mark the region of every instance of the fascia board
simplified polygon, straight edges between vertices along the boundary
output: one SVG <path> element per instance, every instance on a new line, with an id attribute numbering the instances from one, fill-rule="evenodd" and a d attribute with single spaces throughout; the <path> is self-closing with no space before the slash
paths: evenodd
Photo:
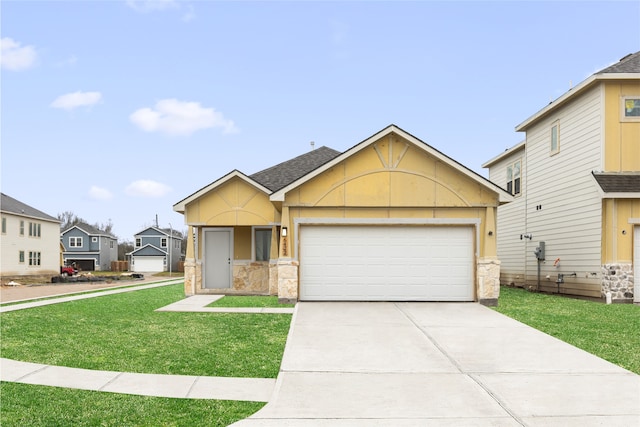
<path id="1" fill-rule="evenodd" d="M 234 178 L 238 177 L 268 195 L 272 193 L 270 190 L 250 178 L 238 170 L 233 171 L 204 187 L 182 200 L 173 205 L 173 210 L 180 213 L 184 213 L 187 204 L 193 201 L 212 190 Z"/>
<path id="2" fill-rule="evenodd" d="M 519 151 L 524 150 L 526 144 L 526 140 L 525 140 L 506 150 L 502 153 L 489 160 L 480 166 L 484 168 L 488 168 L 492 166 L 498 162 L 510 156 Z"/>
<path id="3" fill-rule="evenodd" d="M 527 119 L 523 122 L 516 126 L 515 130 L 519 132 L 524 131 L 539 119 L 555 109 L 558 108 L 572 98 L 581 93 L 595 83 L 600 81 L 623 80 L 627 80 L 640 79 L 640 73 L 607 73 L 605 74 L 596 74 L 591 76 L 550 103 L 545 107 L 532 116 Z"/>

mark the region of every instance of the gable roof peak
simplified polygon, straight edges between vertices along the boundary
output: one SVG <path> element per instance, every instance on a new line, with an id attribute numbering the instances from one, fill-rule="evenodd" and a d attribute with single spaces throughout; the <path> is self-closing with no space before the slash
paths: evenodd
<path id="1" fill-rule="evenodd" d="M 628 54 L 622 58 L 616 63 L 609 66 L 600 71 L 595 73 L 598 75 L 602 74 L 625 73 L 640 73 L 640 51 Z"/>

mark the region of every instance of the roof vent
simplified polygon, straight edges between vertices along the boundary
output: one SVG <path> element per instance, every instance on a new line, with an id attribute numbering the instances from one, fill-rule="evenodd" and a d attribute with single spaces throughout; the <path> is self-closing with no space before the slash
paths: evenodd
<path id="1" fill-rule="evenodd" d="M 314 150 L 315 148 L 315 143 L 316 142 L 312 141 L 310 142 L 311 150 Z"/>

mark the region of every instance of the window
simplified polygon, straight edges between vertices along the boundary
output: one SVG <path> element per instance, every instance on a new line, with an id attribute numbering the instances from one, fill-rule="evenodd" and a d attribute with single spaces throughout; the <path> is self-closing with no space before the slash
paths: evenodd
<path id="1" fill-rule="evenodd" d="M 25 252 L 23 251 L 19 251 L 19 263 L 23 264 L 25 261 Z"/>
<path id="2" fill-rule="evenodd" d="M 2 222 L 1 226 L 1 230 L 2 234 L 6 234 L 6 218 L 4 217 L 3 216 L 1 222 Z"/>
<path id="3" fill-rule="evenodd" d="M 32 237 L 41 237 L 41 224 L 37 223 L 31 223 L 30 221 L 29 226 L 29 236 Z"/>
<path id="4" fill-rule="evenodd" d="M 161 241 L 161 247 L 165 248 L 166 246 L 167 248 L 167 238 L 162 238 Z"/>
<path id="5" fill-rule="evenodd" d="M 507 190 L 510 194 L 515 195 L 519 195 L 521 192 L 521 162 L 520 160 L 507 167 Z"/>
<path id="6" fill-rule="evenodd" d="M 265 229 L 256 228 L 254 236 L 255 245 L 255 261 L 270 261 L 271 237 L 272 233 L 270 228 Z"/>
<path id="7" fill-rule="evenodd" d="M 72 247 L 81 247 L 83 246 L 82 237 L 70 237 L 69 240 L 69 246 Z"/>
<path id="8" fill-rule="evenodd" d="M 621 109 L 621 121 L 640 121 L 640 96 L 625 96 L 621 98 L 622 102 Z"/>
<path id="9" fill-rule="evenodd" d="M 136 247 L 140 247 L 141 245 L 141 238 L 136 238 L 135 241 L 135 245 Z"/>
<path id="10" fill-rule="evenodd" d="M 112 239 L 110 242 L 110 248 L 113 249 L 114 247 L 114 242 Z"/>
<path id="11" fill-rule="evenodd" d="M 29 254 L 29 266 L 40 266 L 41 264 L 41 252 L 30 251 Z"/>
<path id="12" fill-rule="evenodd" d="M 98 242 L 98 238 L 96 237 L 92 237 L 92 242 Z"/>
<path id="13" fill-rule="evenodd" d="M 20 236 L 24 236 L 24 229 L 25 229 L 24 225 L 24 221 L 22 220 L 20 221 L 19 234 Z"/>
<path id="14" fill-rule="evenodd" d="M 555 154 L 559 152 L 559 122 L 555 121 L 551 128 L 550 154 Z"/>

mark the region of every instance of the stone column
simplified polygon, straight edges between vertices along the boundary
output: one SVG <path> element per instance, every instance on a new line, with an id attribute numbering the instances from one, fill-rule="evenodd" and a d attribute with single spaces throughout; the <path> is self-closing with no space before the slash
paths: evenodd
<path id="1" fill-rule="evenodd" d="M 195 266 L 195 262 L 193 258 L 186 258 L 184 265 L 184 291 L 186 296 L 194 295 L 195 281 L 194 283 L 196 271 Z"/>
<path id="2" fill-rule="evenodd" d="M 289 259 L 279 259 L 277 265 L 278 287 L 278 299 L 280 303 L 296 303 L 298 300 L 298 267 L 299 263 L 297 261 Z"/>
<path id="3" fill-rule="evenodd" d="M 477 297 L 480 304 L 488 306 L 497 306 L 500 290 L 500 260 L 489 258 L 478 259 L 477 266 Z"/>

